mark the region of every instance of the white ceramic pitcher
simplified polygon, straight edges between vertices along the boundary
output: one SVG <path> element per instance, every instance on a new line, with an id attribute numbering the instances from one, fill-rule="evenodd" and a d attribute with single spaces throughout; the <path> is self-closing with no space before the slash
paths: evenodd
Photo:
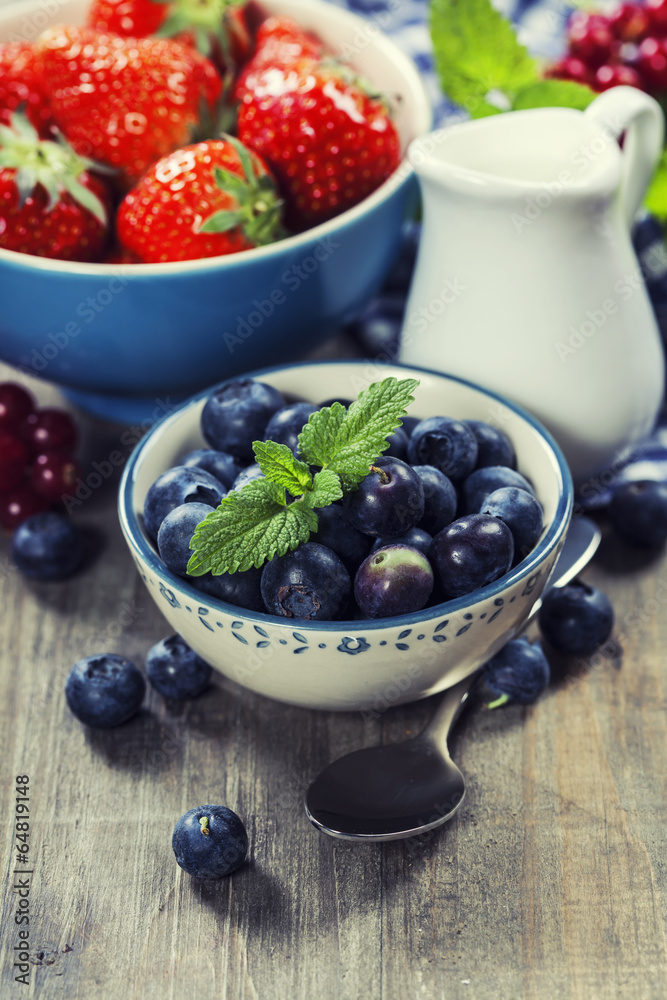
<path id="1" fill-rule="evenodd" d="M 511 112 L 442 129 L 412 143 L 408 156 L 419 178 L 423 196 L 423 231 L 402 334 L 400 359 L 476 381 L 524 405 L 550 429 L 563 449 L 577 484 L 614 465 L 622 451 L 651 429 L 663 394 L 663 355 L 659 335 L 630 238 L 630 228 L 663 146 L 663 116 L 655 100 L 631 87 L 616 87 L 599 96 L 585 112 L 553 107 Z"/>

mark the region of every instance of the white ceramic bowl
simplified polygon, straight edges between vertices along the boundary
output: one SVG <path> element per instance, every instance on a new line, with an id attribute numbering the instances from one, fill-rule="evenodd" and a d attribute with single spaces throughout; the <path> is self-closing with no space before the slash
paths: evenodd
<path id="1" fill-rule="evenodd" d="M 532 553 L 508 575 L 473 594 L 411 614 L 378 620 L 319 622 L 289 620 L 247 611 L 205 596 L 166 569 L 142 526 L 142 510 L 148 489 L 158 476 L 193 448 L 205 446 L 199 427 L 200 414 L 209 392 L 198 395 L 154 427 L 138 445 L 128 461 L 120 487 L 119 512 L 122 529 L 140 575 L 171 627 L 220 672 L 255 692 L 299 706 L 335 710 L 375 710 L 425 697 L 452 685 L 481 665 L 518 631 L 543 590 L 561 547 L 572 510 L 572 484 L 565 460 L 552 438 L 527 412 L 500 397 L 470 383 L 425 369 L 360 361 L 342 361 L 285 366 L 252 372 L 250 376 L 269 383 L 288 395 L 317 402 L 336 396 L 354 398 L 369 384 L 391 375 L 421 379 L 411 410 L 415 416 L 447 415 L 463 419 L 482 419 L 503 428 L 515 445 L 519 469 L 531 480 L 544 510 L 544 531 Z"/>

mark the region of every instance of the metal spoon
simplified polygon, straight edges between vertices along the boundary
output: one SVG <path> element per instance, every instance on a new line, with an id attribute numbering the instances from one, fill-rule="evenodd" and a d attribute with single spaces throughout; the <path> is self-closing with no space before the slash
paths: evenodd
<path id="1" fill-rule="evenodd" d="M 465 779 L 449 755 L 447 741 L 452 726 L 458 716 L 479 673 L 475 672 L 444 692 L 441 702 L 432 720 L 419 736 L 402 743 L 366 748 L 349 754 L 328 765 L 309 786 L 305 798 L 306 813 L 316 828 L 332 837 L 357 841 L 386 841 L 406 838 L 426 832 L 446 822 L 457 811 L 465 795 Z M 565 585 L 587 564 L 600 543 L 600 530 L 588 518 L 580 517 L 572 521 L 548 588 Z M 526 624 L 537 614 L 542 602 L 539 598 L 532 609 Z"/>

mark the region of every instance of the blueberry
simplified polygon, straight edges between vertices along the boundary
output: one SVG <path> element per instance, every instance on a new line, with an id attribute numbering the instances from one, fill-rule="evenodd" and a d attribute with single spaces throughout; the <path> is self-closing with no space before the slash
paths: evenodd
<path id="1" fill-rule="evenodd" d="M 424 513 L 418 525 L 433 536 L 441 530 L 455 518 L 458 500 L 456 490 L 452 482 L 443 472 L 430 465 L 414 465 L 413 469 L 421 480 L 424 493 Z"/>
<path id="2" fill-rule="evenodd" d="M 642 218 L 637 221 L 634 226 L 632 232 L 632 239 L 635 250 L 638 256 L 642 254 L 656 244 L 662 245 L 664 241 L 664 237 L 663 226 L 657 218 L 649 214 L 645 214 Z"/>
<path id="3" fill-rule="evenodd" d="M 209 684 L 212 672 L 211 666 L 198 656 L 179 635 L 175 634 L 158 642 L 151 647 L 146 658 L 146 673 L 151 684 L 163 697 L 178 700 L 186 700 L 195 698 L 204 691 Z"/>
<path id="4" fill-rule="evenodd" d="M 164 519 L 158 532 L 157 545 L 159 554 L 166 567 L 175 574 L 186 577 L 187 566 L 192 553 L 190 542 L 197 526 L 209 514 L 213 512 L 214 508 L 206 504 L 200 503 L 187 503 L 179 506 L 170 511 Z"/>
<path id="5" fill-rule="evenodd" d="M 424 494 L 420 478 L 409 465 L 393 457 L 382 457 L 375 462 L 368 476 L 364 478 L 355 491 L 347 495 L 344 502 L 344 508 L 350 521 L 358 530 L 375 537 L 393 537 L 402 534 L 421 520 L 424 512 Z"/>
<path id="6" fill-rule="evenodd" d="M 71 574 L 80 566 L 84 552 L 83 535 L 65 515 L 53 512 L 34 514 L 25 520 L 15 531 L 11 544 L 11 556 L 19 571 L 29 578 L 44 581 L 52 581 L 61 579 Z"/>
<path id="7" fill-rule="evenodd" d="M 526 478 L 518 472 L 505 466 L 490 466 L 475 470 L 464 482 L 461 489 L 463 512 L 467 514 L 477 513 L 489 494 L 502 487 L 512 486 L 534 493 L 533 488 Z"/>
<path id="8" fill-rule="evenodd" d="M 217 879 L 230 874 L 239 868 L 245 861 L 248 849 L 248 839 L 245 827 L 238 815 L 226 807 L 217 805 L 204 805 L 188 810 L 176 823 L 172 837 L 172 846 L 178 865 L 191 876 L 203 879 Z"/>
<path id="9" fill-rule="evenodd" d="M 242 468 L 233 456 L 228 453 L 209 448 L 201 448 L 188 453 L 180 462 L 181 466 L 200 468 L 208 472 L 216 478 L 226 489 L 230 489 L 235 479 L 242 470 Z"/>
<path id="10" fill-rule="evenodd" d="M 242 379 L 230 383 L 214 391 L 204 405 L 201 416 L 201 428 L 204 438 L 211 447 L 229 453 L 242 460 L 253 461 L 252 441 L 262 440 L 265 428 L 272 415 L 286 403 L 279 391 L 270 385 L 249 379 Z"/>
<path id="11" fill-rule="evenodd" d="M 261 591 L 267 610 L 271 613 L 282 617 L 311 620 L 334 620 L 341 617 L 350 598 L 352 586 L 350 576 L 341 559 L 333 552 L 321 544 L 309 542 L 282 557 L 276 556 L 264 566 L 261 581 Z"/>
<path id="12" fill-rule="evenodd" d="M 188 503 L 202 503 L 217 508 L 227 492 L 225 488 L 214 476 L 202 469 L 195 467 L 176 466 L 163 473 L 148 490 L 144 505 L 144 522 L 147 533 L 155 542 L 161 524 L 168 513 L 176 507 Z"/>
<path id="13" fill-rule="evenodd" d="M 577 580 L 564 586 L 552 589 L 544 598 L 538 616 L 539 626 L 544 636 L 557 651 L 570 655 L 587 656 L 608 638 L 612 631 L 614 620 L 613 609 L 609 600 L 602 591 Z"/>
<path id="14" fill-rule="evenodd" d="M 296 453 L 298 442 L 298 437 L 311 414 L 317 411 L 317 407 L 307 402 L 298 402 L 277 410 L 269 420 L 264 431 L 263 438 L 289 447 L 292 451 Z"/>
<path id="15" fill-rule="evenodd" d="M 318 522 L 317 534 L 311 535 L 311 540 L 325 546 L 333 551 L 343 562 L 352 577 L 361 563 L 368 555 L 372 543 L 370 537 L 351 525 L 342 506 L 335 504 L 317 510 Z"/>
<path id="16" fill-rule="evenodd" d="M 416 426 L 421 422 L 421 418 L 410 416 L 403 416 L 401 419 L 401 427 L 408 437 L 409 440 Z"/>
<path id="17" fill-rule="evenodd" d="M 384 457 L 394 457 L 407 462 L 407 452 L 409 439 L 407 433 L 401 428 L 399 428 L 387 438 L 389 445 L 388 449 L 383 453 Z"/>
<path id="18" fill-rule="evenodd" d="M 478 452 L 476 464 L 476 468 L 491 466 L 506 466 L 516 469 L 516 456 L 513 445 L 508 436 L 501 430 L 485 422 L 477 420 L 467 420 L 463 421 L 472 431 L 476 438 L 478 446 Z"/>
<path id="19" fill-rule="evenodd" d="M 264 613 L 266 609 L 261 594 L 260 584 L 261 576 L 261 569 L 251 568 L 246 571 L 232 573 L 225 573 L 213 576 L 210 572 L 198 577 L 187 577 L 192 586 L 199 591 L 220 600 L 251 611 Z"/>
<path id="20" fill-rule="evenodd" d="M 248 483 L 254 480 L 264 478 L 264 474 L 262 472 L 258 463 L 254 463 L 247 467 L 240 472 L 234 481 L 231 488 L 233 490 L 238 490 Z"/>
<path id="21" fill-rule="evenodd" d="M 137 712 L 144 698 L 146 687 L 144 676 L 133 663 L 121 656 L 113 654 L 99 654 L 78 661 L 72 668 L 66 681 L 65 692 L 67 704 L 74 715 L 83 723 L 92 727 L 104 729 L 114 727 L 127 720 Z"/>
<path id="22" fill-rule="evenodd" d="M 321 409 L 323 408 L 330 407 L 333 403 L 337 402 L 346 407 L 347 408 L 352 404 L 353 400 L 343 397 L 335 396 L 337 397 L 331 397 L 324 401 L 318 404 L 317 409 Z"/>
<path id="23" fill-rule="evenodd" d="M 360 609 L 370 618 L 386 617 L 414 612 L 422 609 L 428 601 L 434 586 L 433 572 L 430 563 L 423 553 L 416 549 L 403 544 L 391 544 L 374 552 L 361 564 L 354 581 L 354 595 Z"/>
<path id="24" fill-rule="evenodd" d="M 483 671 L 483 680 L 499 700 L 488 707 L 493 707 L 511 700 L 521 704 L 527 704 L 535 700 L 546 688 L 550 679 L 550 671 L 549 664 L 539 642 L 532 643 L 523 637 L 510 641 L 493 657 L 485 665 Z"/>
<path id="25" fill-rule="evenodd" d="M 376 357 L 381 353 L 386 357 L 397 357 L 405 307 L 405 292 L 385 292 L 370 300 L 361 313 L 348 328 L 349 333 L 358 341 L 367 355 Z"/>
<path id="26" fill-rule="evenodd" d="M 462 422 L 446 417 L 430 417 L 419 422 L 412 432 L 409 443 L 408 453 L 409 461 L 414 465 L 431 465 L 443 472 L 451 479 L 455 481 L 465 478 L 475 467 L 478 451 L 477 440 L 471 429 Z"/>
<path id="27" fill-rule="evenodd" d="M 660 547 L 667 541 L 667 483 L 643 480 L 624 484 L 616 490 L 609 506 L 609 518 L 614 528 L 624 540 L 633 545 L 644 547 Z"/>
<path id="28" fill-rule="evenodd" d="M 502 521 L 484 514 L 475 514 L 463 517 L 453 522 L 434 537 L 429 555 L 441 592 L 446 599 L 462 596 L 472 592 L 499 578 L 510 569 L 514 552 L 513 538 L 509 529 Z"/>
<path id="29" fill-rule="evenodd" d="M 514 539 L 514 561 L 516 565 L 531 552 L 541 534 L 543 523 L 543 511 L 539 502 L 533 494 L 516 487 L 501 487 L 488 495 L 478 512 L 499 518 L 509 527 Z"/>
<path id="30" fill-rule="evenodd" d="M 421 229 L 421 223 L 411 222 L 406 225 L 403 237 L 403 241 L 398 259 L 383 284 L 383 291 L 393 291 L 405 295 L 409 288 L 414 270 Z"/>
<path id="31" fill-rule="evenodd" d="M 432 535 L 420 527 L 413 527 L 402 535 L 389 539 L 378 538 L 373 544 L 371 552 L 376 552 L 378 549 L 383 548 L 390 544 L 399 545 L 397 544 L 406 545 L 417 550 L 427 556 L 432 542 Z"/>

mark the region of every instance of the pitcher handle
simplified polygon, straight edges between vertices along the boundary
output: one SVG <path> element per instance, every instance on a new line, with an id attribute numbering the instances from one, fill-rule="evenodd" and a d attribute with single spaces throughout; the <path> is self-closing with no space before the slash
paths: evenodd
<path id="1" fill-rule="evenodd" d="M 621 195 L 624 212 L 628 226 L 632 225 L 662 152 L 664 137 L 664 119 L 660 106 L 653 98 L 634 87 L 618 86 L 605 91 L 592 102 L 584 113 L 617 139 L 625 132 L 623 158 L 624 162 Z"/>

